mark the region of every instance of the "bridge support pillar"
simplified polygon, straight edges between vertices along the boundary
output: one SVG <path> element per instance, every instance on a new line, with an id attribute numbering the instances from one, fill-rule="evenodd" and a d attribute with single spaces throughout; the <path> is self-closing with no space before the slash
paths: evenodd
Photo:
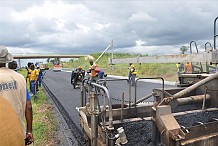
<path id="1" fill-rule="evenodd" d="M 18 67 L 21 68 L 21 61 L 22 60 L 18 59 Z"/>

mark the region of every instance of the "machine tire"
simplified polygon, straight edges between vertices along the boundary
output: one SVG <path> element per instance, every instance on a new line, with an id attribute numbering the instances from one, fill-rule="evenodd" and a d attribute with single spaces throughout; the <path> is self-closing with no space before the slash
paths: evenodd
<path id="1" fill-rule="evenodd" d="M 73 81 L 73 85 L 74 89 L 76 89 L 77 81 L 76 83 L 76 78 L 74 78 Z"/>
<path id="2" fill-rule="evenodd" d="M 74 76 L 74 71 L 72 71 L 71 76 L 71 83 L 73 86 Z"/>

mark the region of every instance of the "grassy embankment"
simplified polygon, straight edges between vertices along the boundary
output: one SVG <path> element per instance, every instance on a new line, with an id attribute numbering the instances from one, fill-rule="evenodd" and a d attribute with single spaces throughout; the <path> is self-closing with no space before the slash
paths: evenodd
<path id="1" fill-rule="evenodd" d="M 137 77 L 158 77 L 156 76 L 162 77 L 166 80 L 171 81 L 175 81 L 177 80 L 176 67 L 175 62 L 174 64 L 172 63 L 150 63 L 148 64 L 134 64 L 137 70 Z M 118 64 L 111 66 L 108 63 L 108 58 L 111 58 L 111 54 L 107 53 L 105 53 L 99 60 L 97 63 L 101 69 L 102 67 L 106 73 L 110 75 L 114 75 L 127 76 L 128 74 L 128 64 Z M 85 70 L 89 68 L 90 65 L 89 64 L 84 58 L 81 58 L 77 60 L 72 60 L 68 62 L 64 62 L 62 63 L 64 68 L 74 68 L 80 66 L 82 66 Z M 127 58 L 136 57 L 137 55 L 138 54 L 119 53 L 115 53 L 114 56 L 114 58 Z M 100 54 L 101 53 L 97 53 L 93 54 L 91 54 L 96 60 Z"/>
<path id="2" fill-rule="evenodd" d="M 35 141 L 34 145 L 37 146 L 44 146 L 49 145 L 55 142 L 55 139 L 53 139 L 56 129 L 56 124 L 53 118 L 52 113 L 53 106 L 47 101 L 47 98 L 42 88 L 40 86 L 39 88 L 39 92 L 37 93 L 38 99 L 36 103 L 31 97 L 31 101 L 33 109 L 33 132 Z M 25 78 L 26 76 L 26 70 L 20 70 L 19 72 L 24 75 Z M 29 83 L 27 86 L 29 87 Z"/>

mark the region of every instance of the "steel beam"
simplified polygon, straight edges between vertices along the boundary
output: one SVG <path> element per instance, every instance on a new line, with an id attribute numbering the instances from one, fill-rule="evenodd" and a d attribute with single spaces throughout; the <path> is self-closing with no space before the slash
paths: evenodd
<path id="1" fill-rule="evenodd" d="M 22 55 L 13 55 L 13 58 L 16 59 L 34 59 L 49 58 L 78 58 L 88 56 L 86 55 L 70 55 L 56 54 L 28 54 L 24 55 L 20 54 Z"/>
<path id="2" fill-rule="evenodd" d="M 170 102 L 170 104 L 173 108 L 184 105 L 196 104 L 200 104 L 200 103 L 202 104 L 205 97 L 206 102 L 207 101 L 211 100 L 212 97 L 208 94 L 204 95 L 199 95 L 182 98 L 179 98 Z"/>
<path id="3" fill-rule="evenodd" d="M 214 74 L 212 74 L 206 78 L 196 83 L 189 87 L 188 87 L 185 89 L 177 93 L 172 96 L 172 99 L 177 99 L 183 97 L 192 91 L 201 86 L 213 80 L 218 78 L 218 72 Z"/>
<path id="4" fill-rule="evenodd" d="M 131 58 L 113 59 L 109 58 L 108 62 L 110 63 L 108 64 L 118 64 L 123 63 L 121 64 L 130 63 L 167 63 L 184 62 L 200 62 L 215 62 L 212 60 L 216 60 L 217 56 L 216 57 L 216 52 L 215 50 L 214 54 L 211 52 L 198 53 L 188 54 L 169 55 L 154 56 L 140 57 Z"/>

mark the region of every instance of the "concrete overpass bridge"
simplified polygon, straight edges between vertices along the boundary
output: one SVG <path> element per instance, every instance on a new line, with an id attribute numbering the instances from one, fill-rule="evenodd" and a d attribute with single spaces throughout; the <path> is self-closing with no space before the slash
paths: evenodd
<path id="1" fill-rule="evenodd" d="M 18 63 L 20 67 L 21 65 L 21 59 L 36 59 L 51 58 L 78 58 L 88 56 L 86 55 L 81 55 L 69 54 L 71 55 L 67 54 L 19 54 L 19 55 L 17 54 L 12 56 L 15 58 L 13 59 L 18 59 Z"/>

